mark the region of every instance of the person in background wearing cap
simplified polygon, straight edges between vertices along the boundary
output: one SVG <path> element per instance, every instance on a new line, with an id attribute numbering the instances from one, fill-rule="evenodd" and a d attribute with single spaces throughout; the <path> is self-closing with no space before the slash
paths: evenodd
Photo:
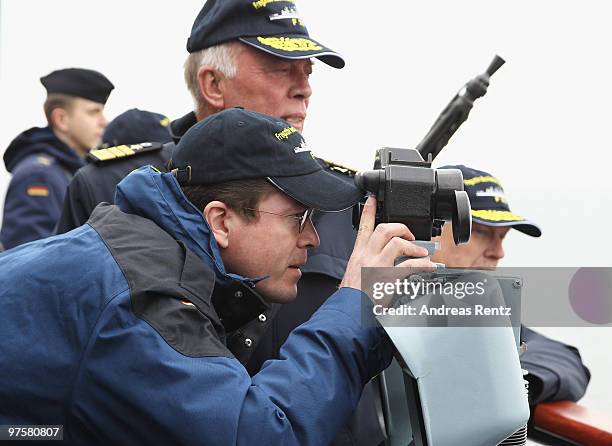
<path id="1" fill-rule="evenodd" d="M 47 92 L 44 108 L 48 126 L 43 128 L 34 127 L 20 134 L 13 140 L 4 154 L 5 168 L 13 174 L 5 199 L 3 223 L 0 232 L 0 241 L 7 250 L 24 243 L 51 235 L 61 212 L 67 185 L 75 172 L 84 164 L 83 160 L 89 150 L 98 144 L 106 123 L 103 112 L 105 104 L 114 86 L 105 76 L 96 71 L 77 68 L 69 68 L 55 71 L 40 79 Z"/>
<path id="2" fill-rule="evenodd" d="M 195 19 L 187 44 L 188 55 L 184 68 L 185 82 L 194 102 L 194 110 L 171 123 L 170 130 L 176 144 L 191 126 L 214 113 L 230 107 L 239 106 L 284 119 L 302 132 L 307 113 L 311 92 L 309 77 L 312 71 L 312 57 L 336 68 L 342 68 L 345 62 L 338 54 L 311 38 L 299 15 L 295 1 L 208 0 Z M 135 168 L 149 164 L 164 171 L 175 144 L 159 144 L 133 151 L 130 155 L 118 157 L 106 156 L 102 160 L 90 155 L 89 162 L 69 186 L 57 233 L 66 232 L 84 223 L 99 202 L 113 202 L 116 184 Z"/>
<path id="3" fill-rule="evenodd" d="M 432 260 L 453 268 L 495 268 L 504 256 L 503 242 L 506 235 L 513 228 L 532 237 L 540 237 L 541 231 L 537 225 L 512 212 L 500 182 L 489 173 L 458 165 L 441 168 L 458 169 L 463 173 L 465 189 L 469 195 L 472 211 L 472 229 L 470 242 L 457 246 L 453 241 L 452 224 L 445 224 L 440 238 L 441 249 L 432 256 Z M 524 326 L 521 330 L 521 338 L 527 345 L 527 351 L 520 356 L 522 366 L 528 371 L 530 405 L 534 405 L 542 401 L 561 400 L 578 401 L 584 394 L 590 379 L 590 372 L 584 365 L 577 349 L 546 337 Z"/>
<path id="4" fill-rule="evenodd" d="M 132 108 L 119 115 L 109 122 L 102 135 L 102 143 L 101 148 L 123 145 L 133 145 L 144 142 L 153 141 L 163 143 L 171 142 L 172 140 L 169 129 L 170 119 L 163 114 Z"/>
<path id="5" fill-rule="evenodd" d="M 236 108 L 209 117 L 188 130 L 172 155 L 171 172 L 161 173 L 148 165 L 127 176 L 117 187 L 117 205 L 102 204 L 95 209 L 88 223 L 68 233 L 37 241 L 0 254 L 0 299 L 4 303 L 0 318 L 0 402 L 0 424 L 39 423 L 64 426 L 63 438 L 72 444 L 197 444 L 327 445 L 355 407 L 365 383 L 389 365 L 393 353 L 383 329 L 362 317 L 373 317 L 371 300 L 359 291 L 361 267 L 391 266 L 398 255 L 423 257 L 428 251 L 409 242 L 414 239 L 406 225 L 385 223 L 374 228 L 376 201 L 370 197 L 361 218 L 359 234 L 341 286 L 307 323 L 296 329 L 283 347 L 280 361 L 271 361 L 252 378 L 225 344 L 225 335 L 252 319 L 265 319 L 271 302 L 293 301 L 308 248 L 320 242 L 310 219 L 313 209 L 335 211 L 353 206 L 363 194 L 355 186 L 325 171 L 314 158 L 299 132 L 280 119 Z M 398 267 L 434 268 L 427 257 L 403 262 Z"/>

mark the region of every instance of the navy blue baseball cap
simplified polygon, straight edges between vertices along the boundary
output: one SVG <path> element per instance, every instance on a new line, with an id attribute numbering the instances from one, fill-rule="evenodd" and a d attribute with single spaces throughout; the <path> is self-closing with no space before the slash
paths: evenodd
<path id="1" fill-rule="evenodd" d="M 49 94 L 63 94 L 87 99 L 98 103 L 105 104 L 114 86 L 103 74 L 93 70 L 78 68 L 69 68 L 54 71 L 39 79 Z"/>
<path id="2" fill-rule="evenodd" d="M 305 206 L 324 211 L 339 211 L 351 207 L 363 197 L 363 192 L 352 182 L 344 181 L 324 169 L 314 157 L 300 133 L 283 120 L 239 108 L 231 108 L 210 116 L 191 127 L 181 139 L 173 153 L 169 168 L 182 186 L 214 184 L 237 180 L 266 178 L 276 187 Z"/>
<path id="3" fill-rule="evenodd" d="M 488 226 L 501 227 L 512 227 L 528 235 L 535 237 L 541 237 L 541 229 L 533 222 L 511 211 L 505 193 L 501 184 L 497 178 L 486 172 L 470 168 L 463 165 L 451 165 L 442 167 L 439 169 L 458 169 L 463 173 L 464 189 L 467 193 L 469 197 L 471 209 L 472 221 L 478 223 Z"/>
<path id="4" fill-rule="evenodd" d="M 295 0 L 208 0 L 196 18 L 187 42 L 187 49 L 190 53 L 225 42 L 237 39 L 244 43 L 275 56 L 287 59 L 304 59 L 314 57 L 335 68 L 342 68 L 346 64 L 340 55 L 311 38 L 298 12 Z"/>
<path id="5" fill-rule="evenodd" d="M 155 142 L 164 143 L 172 141 L 169 129 L 170 120 L 165 115 L 160 114 L 133 108 L 117 116 L 107 125 L 102 136 L 102 143 L 109 146 L 138 144 L 144 142 Z"/>

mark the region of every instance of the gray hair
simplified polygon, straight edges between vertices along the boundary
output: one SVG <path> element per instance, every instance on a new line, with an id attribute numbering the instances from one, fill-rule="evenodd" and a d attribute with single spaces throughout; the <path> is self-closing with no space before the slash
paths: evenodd
<path id="1" fill-rule="evenodd" d="M 198 79 L 198 71 L 203 66 L 210 66 L 221 73 L 226 77 L 232 79 L 236 74 L 236 66 L 235 59 L 237 42 L 230 41 L 206 48 L 190 54 L 186 60 L 184 66 L 184 76 L 187 87 L 193 98 L 196 110 L 206 107 L 200 89 Z"/>

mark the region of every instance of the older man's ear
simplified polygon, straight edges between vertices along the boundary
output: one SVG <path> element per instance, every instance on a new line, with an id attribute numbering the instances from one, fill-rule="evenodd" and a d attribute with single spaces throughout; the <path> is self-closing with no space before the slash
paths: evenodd
<path id="1" fill-rule="evenodd" d="M 213 112 L 223 110 L 225 106 L 223 91 L 220 85 L 223 79 L 223 75 L 217 70 L 209 66 L 202 66 L 198 71 L 198 82 L 201 95 L 204 101 Z"/>

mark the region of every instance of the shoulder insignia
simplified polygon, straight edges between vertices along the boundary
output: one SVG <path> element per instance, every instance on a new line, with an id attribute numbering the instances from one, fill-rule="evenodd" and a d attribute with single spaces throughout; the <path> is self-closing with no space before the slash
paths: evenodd
<path id="1" fill-rule="evenodd" d="M 164 144 L 158 143 L 151 143 L 150 142 L 132 145 L 123 145 L 101 149 L 92 150 L 88 153 L 87 158 L 90 161 L 96 164 L 121 158 L 134 156 L 140 154 L 160 150 Z"/>
<path id="2" fill-rule="evenodd" d="M 327 166 L 330 170 L 334 171 L 339 172 L 352 177 L 353 176 L 357 173 L 357 170 L 353 169 L 337 163 L 328 160 L 322 159 L 321 159 Z"/>
<path id="3" fill-rule="evenodd" d="M 50 166 L 51 165 L 53 161 L 49 158 L 45 156 L 40 156 L 36 157 L 36 162 L 41 165 L 48 166 Z"/>

